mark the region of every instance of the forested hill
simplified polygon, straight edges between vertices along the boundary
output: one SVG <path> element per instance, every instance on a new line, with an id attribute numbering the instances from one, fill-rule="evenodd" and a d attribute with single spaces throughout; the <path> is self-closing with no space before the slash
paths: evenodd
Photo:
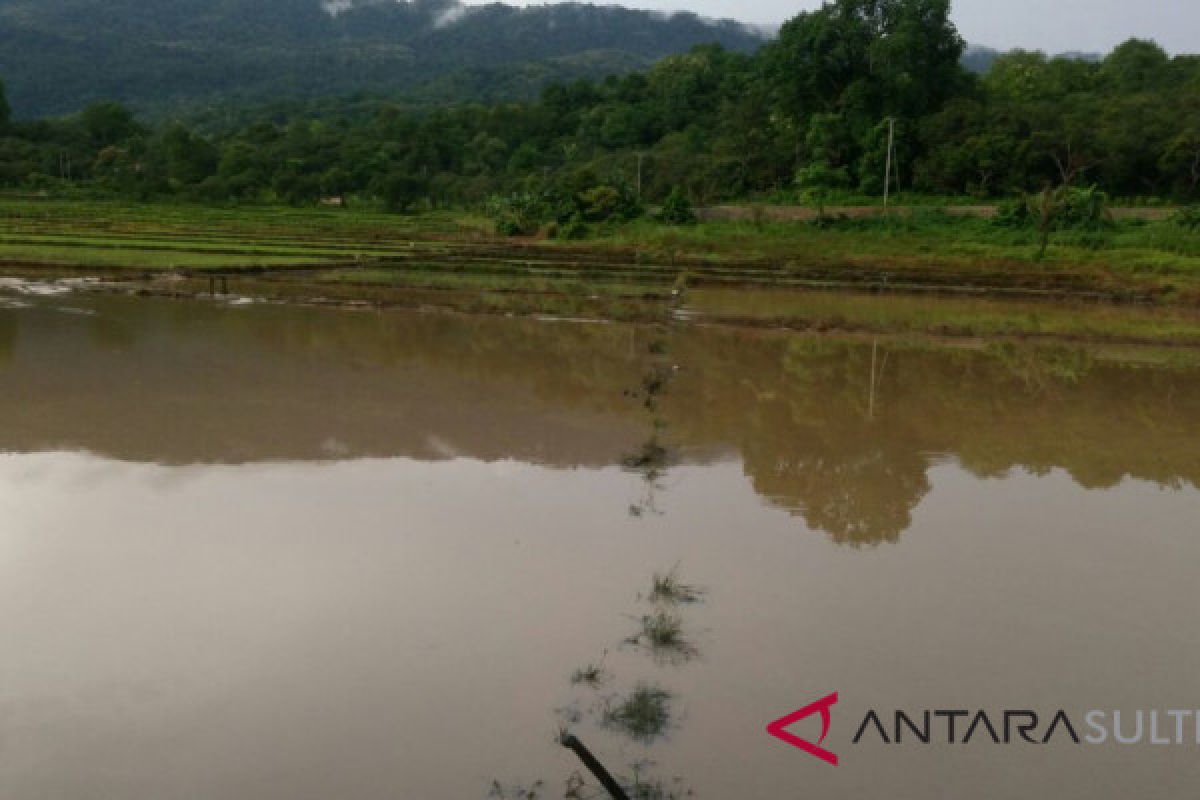
<path id="1" fill-rule="evenodd" d="M 521 9 L 503 5 L 465 6 L 451 0 L 21 0 L 0 0 L 0 68 L 16 115 L 26 118 L 72 112 L 98 100 L 117 100 L 143 111 L 194 109 L 213 102 L 244 102 L 363 93 L 403 94 L 416 99 L 488 101 L 533 96 L 548 82 L 629 72 L 698 44 L 716 42 L 734 51 L 752 51 L 764 42 L 763 35 L 739 23 L 573 3 Z"/>

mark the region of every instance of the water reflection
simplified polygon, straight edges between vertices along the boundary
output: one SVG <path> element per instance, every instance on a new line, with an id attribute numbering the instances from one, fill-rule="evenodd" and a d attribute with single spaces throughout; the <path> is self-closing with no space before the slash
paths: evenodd
<path id="1" fill-rule="evenodd" d="M 706 797 L 779 797 L 796 790 L 797 757 L 763 735 L 763 724 L 818 692 L 845 689 L 845 720 L 874 702 L 918 709 L 956 701 L 980 707 L 1171 707 L 1192 690 L 1200 643 L 1191 632 L 1195 578 L 1200 372 L 1172 366 L 1110 362 L 1076 349 L 1006 347 L 954 350 L 702 328 L 652 329 L 498 319 L 228 307 L 117 298 L 86 300 L 91 317 L 40 307 L 0 310 L 10 352 L 0 382 L 0 639 L 15 644 L 0 665 L 0 797 L 247 797 L 294 800 L 480 797 L 494 778 L 543 796 L 600 797 L 554 734 L 563 723 L 644 797 L 684 796 L 681 774 Z M 1187 748 L 1058 749 L 1046 760 L 1013 749 L 1000 757 L 932 746 L 918 770 L 907 749 L 852 749 L 844 725 L 831 733 L 833 750 L 858 756 L 864 768 L 804 771 L 814 796 L 919 798 L 996 786 L 1023 796 L 1126 798 L 1153 784 L 1168 796 L 1188 796 L 1198 777 Z M 625 393 L 665 361 L 673 377 L 652 408 Z M 655 437 L 668 456 L 651 483 L 628 459 Z M 645 628 L 695 648 L 690 659 L 657 658 Z M 654 513 L 630 518 L 629 499 L 651 484 Z M 863 546 L 897 540 L 864 556 L 830 541 Z M 622 723 L 667 721 L 661 736 Z"/>
<path id="2" fill-rule="evenodd" d="M 759 495 L 842 544 L 870 545 L 896 541 L 911 525 L 914 510 L 930 490 L 930 469 L 951 458 L 979 477 L 996 477 L 1018 468 L 1039 474 L 1062 468 L 1085 488 L 1107 488 L 1133 476 L 1171 489 L 1196 484 L 1200 471 L 1200 371 L 1097 360 L 1081 349 L 1006 345 L 966 350 L 702 328 L 659 329 L 417 314 L 361 314 L 292 308 L 229 308 L 177 302 L 109 298 L 83 300 L 95 316 L 68 316 L 48 307 L 0 310 L 0 358 L 8 363 L 0 391 L 0 449 L 21 452 L 79 448 L 124 460 L 173 464 L 405 456 L 427 460 L 468 457 L 491 461 L 509 459 L 556 467 L 622 465 L 645 476 L 644 495 L 629 506 L 633 515 L 655 515 L 667 466 L 738 459 Z"/>
<path id="3" fill-rule="evenodd" d="M 670 409 L 678 438 L 698 446 L 734 445 L 756 490 L 774 504 L 788 510 L 841 543 L 866 544 L 894 541 L 912 524 L 912 512 L 930 490 L 929 470 L 950 457 L 978 477 L 996 477 L 1018 467 L 1040 475 L 1060 467 L 1086 488 L 1111 488 L 1130 476 L 1170 488 L 1196 484 L 1200 471 L 1200 452 L 1193 446 L 1200 431 L 1200 374 L 1190 370 L 1095 361 L 1079 350 L 1002 345 L 978 350 L 945 350 L 890 344 L 886 350 L 886 369 L 881 370 L 870 343 L 801 337 L 761 339 L 735 333 L 699 331 L 679 338 L 678 353 L 683 363 L 704 365 L 682 375 L 677 392 L 684 400 Z"/>

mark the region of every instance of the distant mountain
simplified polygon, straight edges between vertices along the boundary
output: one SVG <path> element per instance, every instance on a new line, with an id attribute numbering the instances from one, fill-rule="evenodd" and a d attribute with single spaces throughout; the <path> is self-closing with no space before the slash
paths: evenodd
<path id="1" fill-rule="evenodd" d="M 1004 55 L 1004 51 L 978 45 L 969 45 L 963 56 L 963 65 L 970 71 L 977 74 L 986 73 L 1000 56 Z M 1099 62 L 1105 57 L 1101 54 L 1072 51 L 1055 55 L 1055 57 L 1092 62 Z"/>
<path id="2" fill-rule="evenodd" d="M 547 82 L 631 71 L 701 43 L 717 42 L 732 50 L 751 51 L 766 41 L 764 32 L 729 20 L 715 21 L 686 13 L 672 15 L 574 3 L 523 8 L 502 5 L 466 6 L 454 0 L 33 0 L 0 0 L 0 72 L 17 115 L 27 117 L 73 112 L 96 100 L 115 99 L 142 111 L 193 110 L 217 103 L 299 99 L 353 93 L 407 94 L 429 100 L 492 100 L 533 95 Z"/>

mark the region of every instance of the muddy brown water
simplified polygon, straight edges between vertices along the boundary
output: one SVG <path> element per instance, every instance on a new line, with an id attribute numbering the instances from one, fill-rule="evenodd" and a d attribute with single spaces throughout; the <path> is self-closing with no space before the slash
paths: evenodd
<path id="1" fill-rule="evenodd" d="M 578 734 L 612 770 L 708 798 L 1173 798 L 1191 796 L 1200 776 L 1200 747 L 1190 726 L 1183 745 L 1043 744 L 945 743 L 944 726 L 929 745 L 851 742 L 866 712 L 934 709 L 1067 711 L 1081 730 L 1088 710 L 1199 709 L 1200 371 L 1108 361 L 1078 349 L 999 346 L 965 349 L 680 326 L 671 329 L 434 314 L 377 313 L 69 295 L 0 297 L 0 779 L 0 797 L 315 800 L 483 798 L 498 780 L 509 797 L 540 779 L 555 798 L 579 764 L 552 740 L 561 725 Z M 702 602 L 663 608 L 681 621 L 686 647 L 665 651 L 627 641 L 649 614 L 652 575 L 671 571 L 704 591 Z M 837 691 L 827 746 L 841 761 L 835 768 L 765 735 L 767 722 Z M 670 723 L 661 735 L 637 740 L 603 720 L 639 682 L 670 692 Z M 607 680 L 598 688 L 570 685 L 573 671 L 601 661 Z M 796 724 L 797 735 L 817 740 L 816 718 Z"/>

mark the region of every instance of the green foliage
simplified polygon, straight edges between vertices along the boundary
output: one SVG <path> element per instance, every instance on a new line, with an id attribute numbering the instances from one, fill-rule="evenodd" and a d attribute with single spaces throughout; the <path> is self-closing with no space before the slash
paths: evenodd
<path id="1" fill-rule="evenodd" d="M 690 205 L 770 198 L 806 202 L 824 218 L 827 205 L 851 191 L 877 199 L 882 192 L 890 118 L 895 122 L 896 189 L 985 199 L 1016 196 L 1044 186 L 1094 187 L 1112 197 L 1154 196 L 1193 203 L 1200 199 L 1200 58 L 1167 55 L 1151 43 L 1130 41 L 1099 63 L 1020 52 L 997 55 L 989 71 L 977 79 L 958 66 L 963 42 L 949 21 L 947 0 L 837 0 L 789 21 L 776 41 L 752 56 L 710 44 L 664 58 L 641 73 L 551 84 L 533 101 L 432 107 L 409 105 L 363 94 L 338 100 L 282 101 L 258 110 L 217 107 L 185 124 L 172 122 L 147 128 L 121 103 L 97 103 L 75 116 L 11 124 L 0 140 L 0 184 L 11 186 L 76 186 L 142 197 L 166 195 L 220 202 L 269 200 L 307 206 L 329 196 L 352 197 L 398 211 L 418 206 L 479 208 L 487 197 L 497 228 L 516 235 L 577 236 L 641 216 L 643 202 L 663 205 L 665 220 L 682 225 L 695 219 Z M 164 0 L 161 13 L 143 22 L 152 35 L 225 37 L 240 54 L 225 65 L 234 84 L 241 58 L 261 37 L 286 36 L 296 45 L 286 58 L 325 58 L 327 40 L 408 42 L 440 0 L 370 5 L 329 18 L 311 0 L 231 1 L 197 19 L 191 0 Z M 496 67 L 517 42 L 532 55 L 559 52 L 568 38 L 578 53 L 598 37 L 634 38 L 631 24 L 646 17 L 584 6 L 518 12 L 487 6 L 421 40 L 414 54 L 435 43 L 447 59 L 467 48 Z M 144 81 L 107 82 L 123 65 L 109 57 L 88 91 L 124 98 L 134 85 L 153 87 L 159 73 L 143 70 Z M 1089 224 L 1096 196 L 1063 195 L 1051 229 Z M 23 13 L 0 18 L 0 24 L 49 29 L 44 9 L 68 1 L 11 0 Z M 85 26 L 101 38 L 121 29 L 141 4 L 121 0 Z M 488 100 L 509 96 L 499 67 L 471 72 Z M 672 21 L 665 43 L 644 46 L 656 52 L 695 38 L 697 21 Z M 372 50 L 380 60 L 354 77 L 363 91 L 388 70 L 392 51 Z M 54 17 L 67 35 L 87 17 L 90 0 L 79 0 L 72 14 Z M 1027 208 L 1010 207 L 999 224 L 1038 228 Z M 163 75 L 186 96 L 195 73 Z M 317 69 L 302 61 L 317 87 L 335 68 Z M 586 25 L 608 20 L 615 26 L 588 38 Z M 561 21 L 553 37 L 534 22 Z M 741 42 L 724 25 L 711 36 Z M 443 77 L 443 97 L 457 96 Z M 0 52 L 0 69 L 13 69 Z"/>
<path id="2" fill-rule="evenodd" d="M 1112 220 L 1108 210 L 1109 200 L 1108 195 L 1094 186 L 1086 188 L 1067 188 L 1061 192 L 1059 213 L 1056 218 L 1056 227 L 1060 230 L 1075 230 L 1094 231 L 1111 226 Z"/>
<path id="3" fill-rule="evenodd" d="M 604 724 L 625 733 L 634 739 L 643 742 L 650 742 L 664 734 L 671 723 L 671 703 L 673 698 L 670 692 L 656 686 L 640 684 L 627 697 L 617 702 L 610 701 L 604 711 L 603 718 Z"/>
<path id="4" fill-rule="evenodd" d="M 180 124 L 175 124 L 168 127 L 162 137 L 161 146 L 165 160 L 168 177 L 180 185 L 198 184 L 204 181 L 216 171 L 218 163 L 218 151 L 211 143 L 196 135 Z"/>
<path id="5" fill-rule="evenodd" d="M 616 187 L 606 184 L 590 185 L 591 177 L 583 173 L 574 183 L 581 188 L 576 189 L 564 184 L 546 184 L 535 190 L 492 196 L 486 204 L 486 212 L 496 223 L 497 233 L 509 236 L 532 236 L 546 226 L 554 237 L 572 239 L 585 238 L 589 233 L 588 223 L 603 223 L 629 221 L 643 214 L 641 205 L 631 191 L 624 187 Z"/>
<path id="6" fill-rule="evenodd" d="M 381 201 L 386 211 L 394 213 L 403 213 L 408 211 L 415 205 L 429 196 L 430 184 L 428 179 L 401 172 L 392 172 L 378 179 L 373 185 L 374 193 Z"/>
<path id="7" fill-rule="evenodd" d="M 997 213 L 992 222 L 998 227 L 1011 228 L 1020 228 L 1032 225 L 1032 216 L 1027 198 L 1023 197 L 1007 199 L 998 204 Z"/>
<path id="8" fill-rule="evenodd" d="M 1176 226 L 1191 231 L 1200 231 L 1200 206 L 1193 205 L 1181 209 L 1172 216 L 1171 220 Z"/>
<path id="9" fill-rule="evenodd" d="M 11 108 L 8 101 L 4 83 L 0 80 L 0 132 L 4 131 L 8 126 L 11 116 Z"/>
<path id="10" fill-rule="evenodd" d="M 80 122 L 85 133 L 94 147 L 101 149 L 121 143 L 131 138 L 141 130 L 131 111 L 118 103 L 110 102 L 102 102 L 88 106 L 80 116 Z"/>
<path id="11" fill-rule="evenodd" d="M 778 100 L 779 111 L 798 130 L 809 130 L 806 138 L 809 160 L 824 160 L 834 167 L 858 164 L 870 148 L 880 121 L 892 116 L 899 120 L 917 120 L 935 112 L 969 84 L 969 77 L 960 63 L 965 45 L 949 19 L 949 0 L 838 0 L 815 11 L 803 13 L 785 24 L 777 41 L 764 49 L 764 70 Z M 814 135 L 814 128 L 821 128 L 821 136 Z"/>
<path id="12" fill-rule="evenodd" d="M 588 226 L 581 217 L 577 215 L 559 228 L 557 238 L 565 240 L 580 240 L 588 238 L 591 232 Z"/>
<path id="13" fill-rule="evenodd" d="M 832 193 L 837 189 L 846 187 L 849 181 L 848 171 L 843 167 L 834 168 L 827 161 L 816 161 L 798 170 L 796 183 L 801 192 L 802 200 L 816 211 L 818 224 L 825 224 L 825 208 L 829 201 Z"/>
<path id="14" fill-rule="evenodd" d="M 615 187 L 611 185 L 603 184 L 585 189 L 578 193 L 575 199 L 577 211 L 571 218 L 580 218 L 588 222 L 628 221 L 641 216 L 643 212 L 642 206 L 628 186 Z"/>
<path id="15" fill-rule="evenodd" d="M 1036 227 L 1040 235 L 1040 247 L 1037 257 L 1040 261 L 1046 255 L 1051 233 L 1055 231 L 1073 231 L 1077 234 L 1075 243 L 1091 249 L 1097 249 L 1106 242 L 1100 233 L 1113 223 L 1108 208 L 1108 196 L 1094 187 L 1080 189 L 1064 185 L 1054 190 L 1047 186 L 1040 193 L 1027 195 L 1025 199 L 1026 213 L 1025 218 Z"/>
<path id="16" fill-rule="evenodd" d="M 694 224 L 697 220 L 692 204 L 686 193 L 679 187 L 675 187 L 665 200 L 659 215 L 659 220 L 670 225 L 687 225 Z"/>
<path id="17" fill-rule="evenodd" d="M 503 236 L 531 236 L 537 232 L 546 213 L 546 207 L 544 199 L 530 193 L 524 193 L 505 196 L 495 196 L 489 199 L 486 209 L 488 215 L 494 219 L 496 233 Z"/>

